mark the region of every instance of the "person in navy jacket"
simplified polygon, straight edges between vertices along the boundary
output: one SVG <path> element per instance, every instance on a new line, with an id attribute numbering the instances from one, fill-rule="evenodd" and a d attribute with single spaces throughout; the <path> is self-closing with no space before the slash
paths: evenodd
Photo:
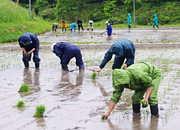
<path id="1" fill-rule="evenodd" d="M 36 69 L 40 67 L 39 66 L 40 59 L 38 55 L 39 51 L 39 41 L 36 35 L 32 33 L 24 33 L 23 36 L 22 34 L 18 40 L 19 44 L 22 49 L 23 53 L 23 59 L 22 59 L 24 63 L 25 67 L 25 68 L 29 68 L 29 62 L 31 59 L 31 54 L 33 51 L 34 56 L 33 54 L 33 60 L 35 63 L 35 67 Z"/>
<path id="2" fill-rule="evenodd" d="M 77 46 L 70 43 L 62 42 L 59 42 L 55 43 L 51 45 L 51 49 L 56 55 L 57 56 L 60 58 L 60 63 L 62 67 L 63 70 L 65 71 L 69 71 L 68 66 L 67 66 L 72 58 L 75 57 L 76 59 L 76 65 L 79 66 L 79 70 L 84 70 L 84 64 L 82 58 L 81 52 L 79 48 Z"/>
<path id="3" fill-rule="evenodd" d="M 99 72 L 105 67 L 106 63 L 110 61 L 114 53 L 115 56 L 114 61 L 112 68 L 113 70 L 116 69 L 120 69 L 123 64 L 125 59 L 126 59 L 126 61 L 123 68 L 124 68 L 124 69 L 133 64 L 134 64 L 135 52 L 135 48 L 134 44 L 130 41 L 126 39 L 123 39 L 116 41 L 106 53 L 103 60 L 102 61 L 98 69 L 95 69 L 94 72 Z"/>
<path id="4" fill-rule="evenodd" d="M 112 35 L 112 29 L 111 24 L 107 21 L 105 22 L 107 27 L 106 29 L 107 31 L 107 35 L 110 36 Z"/>

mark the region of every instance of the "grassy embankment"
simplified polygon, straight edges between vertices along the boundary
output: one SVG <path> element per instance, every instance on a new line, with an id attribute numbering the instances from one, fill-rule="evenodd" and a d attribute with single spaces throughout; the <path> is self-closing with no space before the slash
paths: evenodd
<path id="1" fill-rule="evenodd" d="M 29 19 L 29 11 L 19 6 L 16 7 L 16 4 L 9 0 L 1 0 L 0 9 L 0 44 L 7 42 L 10 42 L 17 41 L 17 40 L 23 33 L 27 32 L 31 32 L 37 34 L 47 31 L 51 29 L 51 27 L 49 23 L 44 21 L 39 18 L 35 17 L 34 16 L 32 20 Z"/>

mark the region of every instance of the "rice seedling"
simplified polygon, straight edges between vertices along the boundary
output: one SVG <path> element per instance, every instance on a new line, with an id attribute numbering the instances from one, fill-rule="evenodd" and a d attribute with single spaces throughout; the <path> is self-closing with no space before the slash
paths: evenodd
<path id="1" fill-rule="evenodd" d="M 27 92 L 32 88 L 30 86 L 26 84 L 22 84 L 19 90 L 19 92 Z"/>
<path id="2" fill-rule="evenodd" d="M 36 107 L 36 111 L 34 115 L 34 117 L 43 117 L 43 115 L 45 111 L 45 109 L 46 109 L 44 105 L 40 105 Z"/>
<path id="3" fill-rule="evenodd" d="M 95 79 L 97 75 L 94 71 L 91 76 L 91 79 Z"/>
<path id="4" fill-rule="evenodd" d="M 105 119 L 104 117 L 105 117 L 104 113 L 101 117 L 102 120 L 106 120 Z"/>
<path id="5" fill-rule="evenodd" d="M 16 107 L 24 107 L 24 103 L 25 105 L 24 101 L 18 101 L 18 104 L 17 102 Z"/>
<path id="6" fill-rule="evenodd" d="M 139 101 L 141 102 L 143 108 L 146 108 L 148 106 L 146 102 L 143 100 Z"/>

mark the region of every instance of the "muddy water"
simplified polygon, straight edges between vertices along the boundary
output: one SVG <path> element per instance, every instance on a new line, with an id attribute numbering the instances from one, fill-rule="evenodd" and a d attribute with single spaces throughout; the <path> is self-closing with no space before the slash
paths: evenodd
<path id="1" fill-rule="evenodd" d="M 171 43 L 171 41 L 175 42 L 180 41 L 180 36 L 179 38 L 180 33 L 180 29 L 179 28 L 171 29 L 167 28 L 161 29 L 156 29 L 149 28 L 151 29 L 144 28 L 140 29 L 133 29 L 129 30 L 121 29 L 113 29 L 113 33 L 111 37 L 107 37 L 107 34 L 102 32 L 106 31 L 102 29 L 95 29 L 93 32 L 91 31 L 77 32 L 79 31 L 73 32 L 68 31 L 66 32 L 60 32 L 60 29 L 57 33 L 49 32 L 48 32 L 42 35 L 38 36 L 41 42 L 50 42 L 52 43 L 60 41 L 64 41 L 69 42 L 73 41 L 80 42 L 113 42 L 123 38 L 128 39 L 134 42 L 144 42 L 142 43 L 157 42 L 170 41 Z"/>
<path id="2" fill-rule="evenodd" d="M 0 85 L 0 130 L 8 130 L 25 129 L 29 130 L 36 129 L 45 129 L 52 130 L 50 129 L 67 130 L 76 129 L 81 130 L 85 129 L 90 130 L 94 129 L 95 130 L 130 129 L 134 130 L 149 129 L 153 130 L 160 129 L 166 130 L 174 128 L 179 125 L 180 106 L 179 101 L 180 89 L 179 85 L 180 81 L 180 61 L 179 59 L 180 49 L 152 49 L 142 50 L 138 49 L 136 53 L 136 62 L 143 61 L 150 61 L 160 68 L 163 76 L 159 90 L 159 107 L 160 115 L 159 119 L 155 118 L 151 118 L 149 108 L 143 109 L 142 108 L 140 116 L 132 114 L 131 99 L 132 91 L 128 90 L 124 92 L 120 101 L 116 106 L 108 120 L 101 120 L 101 115 L 107 111 L 109 100 L 112 94 L 112 84 L 111 69 L 112 61 L 108 63 L 97 78 L 96 80 L 91 80 L 92 69 L 97 68 L 106 50 L 82 50 L 84 62 L 85 62 L 86 70 L 80 73 L 76 69 L 75 63 L 75 59 L 72 60 L 69 66 L 70 70 L 75 70 L 75 71 L 67 73 L 68 72 L 62 72 L 59 64 L 59 60 L 53 53 L 48 50 L 40 50 L 41 65 L 39 70 L 35 70 L 33 62 L 31 60 L 29 69 L 24 69 L 21 59 L 21 53 L 17 51 L 0 51 L 0 74 L 1 78 Z M 35 108 L 38 105 L 46 105 L 45 118 L 34 118 Z M 23 94 L 18 93 L 18 90 L 23 82 L 28 84 L 33 87 L 30 92 Z M 25 101 L 26 108 L 16 108 L 15 105 L 20 100 Z"/>

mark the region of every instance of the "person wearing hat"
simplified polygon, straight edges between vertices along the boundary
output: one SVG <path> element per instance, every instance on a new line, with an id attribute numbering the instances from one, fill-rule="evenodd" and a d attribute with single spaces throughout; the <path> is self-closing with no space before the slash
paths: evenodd
<path id="1" fill-rule="evenodd" d="M 116 69 L 120 69 L 123 64 L 126 58 L 126 61 L 124 65 L 124 68 L 126 68 L 131 65 L 134 64 L 135 52 L 135 48 L 134 44 L 130 41 L 126 39 L 122 39 L 117 41 L 116 41 L 106 53 L 103 60 L 102 61 L 98 69 L 95 69 L 94 72 L 101 72 L 101 70 L 105 67 L 106 63 L 110 61 L 114 53 L 115 56 L 114 61 L 112 68 L 113 70 Z"/>
<path id="2" fill-rule="evenodd" d="M 60 59 L 60 63 L 62 67 L 63 70 L 65 71 L 69 71 L 68 66 L 67 66 L 72 58 L 75 57 L 76 59 L 76 65 L 79 66 L 79 70 L 84 70 L 84 64 L 82 58 L 81 52 L 79 48 L 77 46 L 70 43 L 62 42 L 58 42 L 53 44 L 52 43 L 51 48 L 52 52 L 56 54 L 56 57 L 57 55 Z"/>
<path id="3" fill-rule="evenodd" d="M 89 31 L 90 27 L 92 32 L 93 30 L 93 23 L 95 23 L 91 20 L 89 20 L 88 27 L 87 31 Z"/>
<path id="4" fill-rule="evenodd" d="M 66 31 L 67 24 L 65 20 L 64 19 L 61 23 L 62 29 L 63 32 L 65 30 Z"/>
<path id="5" fill-rule="evenodd" d="M 52 27 L 52 31 L 55 32 L 56 32 L 57 29 L 59 25 L 58 23 L 53 23 Z"/>
<path id="6" fill-rule="evenodd" d="M 110 36 L 112 35 L 112 29 L 111 25 L 107 20 L 105 23 L 107 27 L 106 29 L 107 31 L 107 35 Z"/>
<path id="7" fill-rule="evenodd" d="M 70 30 L 75 32 L 76 30 L 76 28 L 77 24 L 75 23 L 73 23 L 70 25 L 71 29 Z"/>
<path id="8" fill-rule="evenodd" d="M 128 14 L 127 23 L 130 30 L 131 26 L 131 24 L 130 26 L 131 22 L 131 16 L 129 12 Z"/>
<path id="9" fill-rule="evenodd" d="M 80 31 L 80 28 L 84 31 L 82 23 L 83 22 L 79 19 L 77 19 L 78 31 Z"/>
<path id="10" fill-rule="evenodd" d="M 38 53 L 39 53 L 39 41 L 36 35 L 32 33 L 24 33 L 23 36 L 22 34 L 18 40 L 19 44 L 22 49 L 23 53 L 23 57 L 22 59 L 26 68 L 29 68 L 29 62 L 31 59 L 31 54 L 33 51 L 34 56 L 33 54 L 33 60 L 35 63 L 35 67 L 36 69 L 39 68 L 39 64 L 40 60 Z"/>
<path id="11" fill-rule="evenodd" d="M 158 107 L 158 90 L 161 78 L 161 74 L 159 69 L 152 64 L 148 62 L 141 62 L 132 65 L 126 69 L 125 70 L 119 69 L 117 69 L 113 70 L 112 74 L 113 88 L 114 86 L 113 94 L 110 100 L 109 108 L 107 112 L 104 116 L 104 119 L 107 119 L 110 114 L 115 106 L 116 103 L 118 103 L 125 88 L 130 89 L 135 91 L 132 97 L 132 101 L 133 111 L 135 113 L 140 113 L 141 104 L 140 106 L 140 104 L 143 99 L 145 103 L 150 105 L 151 115 L 154 116 L 158 117 L 159 116 Z"/>
<path id="12" fill-rule="evenodd" d="M 156 25 L 157 27 L 158 28 L 159 28 L 158 23 L 158 19 L 156 14 L 154 14 L 153 25 L 153 29 Z"/>

